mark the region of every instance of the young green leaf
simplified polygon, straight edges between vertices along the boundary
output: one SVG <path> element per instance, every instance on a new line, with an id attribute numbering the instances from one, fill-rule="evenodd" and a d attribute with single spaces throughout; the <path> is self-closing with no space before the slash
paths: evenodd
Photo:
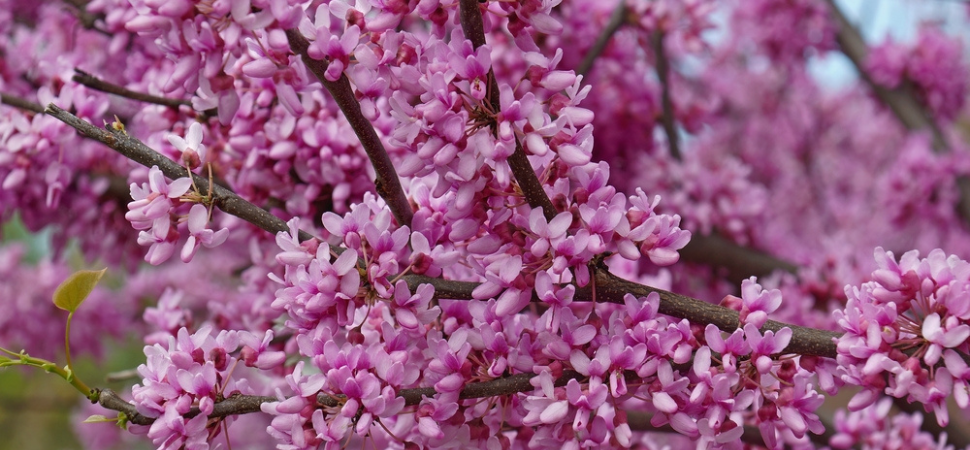
<path id="1" fill-rule="evenodd" d="M 58 286 L 54 293 L 53 298 L 54 304 L 59 308 L 73 313 L 87 297 L 105 273 L 107 269 L 106 268 L 99 271 L 94 271 L 84 270 L 74 273 Z"/>
<path id="2" fill-rule="evenodd" d="M 91 415 L 81 423 L 113 423 L 117 422 L 118 418 L 116 417 L 107 417 L 103 415 Z"/>

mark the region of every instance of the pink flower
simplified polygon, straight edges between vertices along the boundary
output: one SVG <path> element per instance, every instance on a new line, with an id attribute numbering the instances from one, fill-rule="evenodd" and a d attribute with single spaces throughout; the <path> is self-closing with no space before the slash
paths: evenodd
<path id="1" fill-rule="evenodd" d="M 203 204 L 196 204 L 191 208 L 188 218 L 188 228 L 190 234 L 184 246 L 180 255 L 183 262 L 190 262 L 201 244 L 209 249 L 218 246 L 225 242 L 229 234 L 228 228 L 223 228 L 219 231 L 215 231 L 206 228 L 208 221 L 208 210 Z"/>

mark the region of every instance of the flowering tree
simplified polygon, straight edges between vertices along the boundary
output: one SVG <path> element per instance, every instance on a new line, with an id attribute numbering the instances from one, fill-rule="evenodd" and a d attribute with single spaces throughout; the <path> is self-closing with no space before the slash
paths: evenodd
<path id="1" fill-rule="evenodd" d="M 161 448 L 492 448 L 605 447 L 932 448 L 970 446 L 966 431 L 950 425 L 948 398 L 963 415 L 970 406 L 970 263 L 956 256 L 970 252 L 970 170 L 959 128 L 968 72 L 960 43 L 929 23 L 912 43 L 886 41 L 870 49 L 831 0 L 750 0 L 727 5 L 705 0 L 603 1 L 273 0 L 0 2 L 0 217 L 50 231 L 56 254 L 34 266 L 24 264 L 22 246 L 0 247 L 0 366 L 38 366 L 69 380 L 105 418 Z M 100 353 L 102 335 L 143 335 L 145 360 L 130 391 L 116 393 L 74 375 L 69 351 Z M 862 74 L 857 87 L 826 94 L 805 71 L 809 57 L 843 51 Z M 124 284 L 113 290 L 94 287 L 104 271 L 71 274 L 60 253 L 69 240 Z M 824 415 L 818 407 L 842 389 L 852 394 L 846 410 Z"/>

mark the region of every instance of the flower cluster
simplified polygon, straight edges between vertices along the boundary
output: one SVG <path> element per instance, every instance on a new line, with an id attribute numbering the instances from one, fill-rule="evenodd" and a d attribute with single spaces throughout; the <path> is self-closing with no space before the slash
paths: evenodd
<path id="1" fill-rule="evenodd" d="M 848 300 L 844 311 L 834 311 L 834 316 L 845 333 L 838 342 L 840 374 L 843 382 L 864 387 L 849 404 L 850 410 L 858 410 L 877 402 L 880 393 L 921 403 L 933 409 L 940 425 L 948 423 L 946 399 L 952 397 L 962 409 L 970 405 L 970 370 L 964 358 L 970 351 L 968 340 L 970 336 L 970 304 L 965 299 L 970 286 L 970 263 L 953 256 L 946 256 L 942 250 L 935 250 L 922 260 L 917 251 L 906 252 L 897 263 L 892 252 L 877 248 L 874 255 L 879 268 L 871 274 L 873 280 L 857 288 L 846 288 Z"/>
<path id="2" fill-rule="evenodd" d="M 899 87 L 904 81 L 912 84 L 925 107 L 937 118 L 948 121 L 952 120 L 962 111 L 967 92 L 967 83 L 965 75 L 967 67 L 963 60 L 964 51 L 961 41 L 948 36 L 934 27 L 926 26 L 920 28 L 916 41 L 909 45 L 894 42 L 891 37 L 885 42 L 873 48 L 866 62 L 867 68 L 875 82 L 890 88 Z"/>

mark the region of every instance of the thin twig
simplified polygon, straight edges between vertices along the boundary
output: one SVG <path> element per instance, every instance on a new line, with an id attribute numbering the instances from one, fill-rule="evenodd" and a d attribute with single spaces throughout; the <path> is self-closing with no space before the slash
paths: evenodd
<path id="1" fill-rule="evenodd" d="M 185 100 L 175 99 L 157 96 L 135 91 L 104 81 L 85 72 L 79 69 L 75 68 L 75 74 L 72 78 L 75 82 L 96 90 L 147 103 L 157 104 L 170 107 L 177 108 L 181 106 L 187 106 L 191 107 L 191 102 Z"/>
<path id="2" fill-rule="evenodd" d="M 105 16 L 90 13 L 86 10 L 87 2 L 83 0 L 62 0 L 67 4 L 73 7 L 77 18 L 85 28 L 95 31 L 110 37 L 111 33 L 95 26 L 98 20 L 103 20 Z"/>
<path id="3" fill-rule="evenodd" d="M 652 293 L 658 294 L 660 300 L 659 313 L 687 320 L 692 324 L 702 325 L 713 324 L 723 331 L 732 332 L 739 327 L 739 313 L 734 310 L 661 289 L 636 283 L 619 278 L 605 270 L 598 269 L 594 272 L 595 282 L 583 287 L 577 287 L 573 301 L 583 302 L 594 301 L 592 285 L 596 286 L 595 301 L 622 304 L 626 295 L 631 294 L 638 298 L 647 296 Z M 834 358 L 838 355 L 835 341 L 842 333 L 805 327 L 769 320 L 761 328 L 762 332 L 769 331 L 777 332 L 786 327 L 791 329 L 793 333 L 791 341 L 782 353 Z M 418 275 L 409 274 L 402 277 L 412 290 L 423 284 L 430 284 L 435 287 L 434 299 L 470 300 L 474 298 L 472 293 L 479 283 L 444 280 Z"/>
<path id="4" fill-rule="evenodd" d="M 148 147 L 123 131 L 112 130 L 108 131 L 97 127 L 50 103 L 45 112 L 50 115 L 73 127 L 83 135 L 101 142 L 126 157 L 146 167 L 158 166 L 164 175 L 172 180 L 188 175 L 186 169 L 174 161 Z M 242 218 L 259 227 L 274 234 L 281 231 L 288 232 L 289 228 L 284 221 L 240 197 L 226 187 L 216 184 L 213 188 L 214 204 L 224 212 Z M 206 177 L 192 174 L 195 184 L 201 192 L 209 192 L 209 182 Z M 307 240 L 313 237 L 307 233 L 300 230 L 300 240 Z"/>
<path id="5" fill-rule="evenodd" d="M 849 58 L 862 78 L 873 91 L 878 99 L 890 109 L 901 123 L 910 131 L 927 130 L 931 133 L 933 149 L 939 153 L 948 152 L 948 145 L 940 128 L 926 111 L 911 90 L 905 84 L 894 89 L 890 89 L 875 82 L 864 67 L 868 51 L 867 46 L 860 33 L 848 20 L 833 0 L 826 0 L 838 27 L 836 38 L 844 54 Z M 966 176 L 958 176 L 956 181 L 960 196 L 956 210 L 966 223 L 970 225 L 970 179 Z"/>
<path id="6" fill-rule="evenodd" d="M 741 281 L 752 276 L 764 276 L 779 270 L 797 275 L 799 268 L 796 264 L 777 258 L 753 248 L 740 245 L 716 234 L 707 235 L 693 234 L 687 245 L 679 251 L 682 260 L 727 269 L 727 279 L 731 282 L 739 285 Z"/>
<path id="7" fill-rule="evenodd" d="M 497 397 L 536 390 L 530 381 L 536 374 L 520 373 L 482 382 L 469 383 L 464 386 L 459 394 L 459 399 L 471 399 Z M 259 412 L 262 404 L 281 401 L 275 397 L 236 394 L 214 404 L 213 413 L 207 417 L 222 417 Z M 151 425 L 156 419 L 139 413 L 134 405 L 126 401 L 109 389 L 99 390 L 98 404 L 108 409 L 124 413 L 130 423 L 138 425 Z M 406 406 L 416 406 L 425 398 L 432 397 L 437 393 L 433 387 L 404 389 L 398 391 L 398 397 L 404 398 Z M 321 392 L 317 397 L 317 402 L 322 406 L 336 407 L 345 403 L 345 398 L 331 396 Z M 567 370 L 555 381 L 554 386 L 564 386 L 569 380 L 583 378 L 578 372 Z M 199 407 L 193 407 L 184 417 L 189 418 L 197 416 L 200 412 Z"/>
<path id="8" fill-rule="evenodd" d="M 400 226 L 412 226 L 413 211 L 404 191 L 392 162 L 383 144 L 370 121 L 364 117 L 348 78 L 344 73 L 334 83 L 324 77 L 329 64 L 325 61 L 312 59 L 308 54 L 309 43 L 296 28 L 285 31 L 293 53 L 300 55 L 305 65 L 312 72 L 331 95 L 352 127 L 374 167 L 376 174 L 375 186 L 377 192 L 385 201 Z"/>
<path id="9" fill-rule="evenodd" d="M 661 297 L 660 312 L 700 324 L 714 324 L 723 330 L 730 332 L 738 327 L 738 313 L 733 310 L 688 297 L 621 279 L 604 270 L 596 270 L 596 300 L 623 304 L 623 296 L 628 293 L 642 298 L 654 291 Z M 167 177 L 174 179 L 184 176 L 186 170 L 174 161 L 158 153 L 122 131 L 108 131 L 98 128 L 52 104 L 47 107 L 47 113 L 73 127 L 86 136 L 102 142 L 123 155 L 147 167 L 158 166 Z M 280 219 L 240 197 L 231 191 L 217 184 L 213 189 L 216 206 L 225 212 L 243 219 L 271 233 L 288 231 L 288 226 Z M 832 339 L 840 335 L 837 333 L 769 321 L 762 329 L 776 331 L 789 326 L 794 332 L 792 342 L 786 350 L 790 353 L 835 357 L 835 345 Z M 479 283 L 443 280 L 407 274 L 404 278 L 414 290 L 421 282 L 436 285 L 436 298 L 472 299 L 471 293 Z M 580 301 L 593 301 L 591 286 L 577 289 L 575 300 Z M 208 191 L 209 185 L 207 178 L 192 174 L 199 190 Z M 313 237 L 301 229 L 299 234 L 302 241 Z"/>
<path id="10" fill-rule="evenodd" d="M 516 146 L 514 152 L 508 157 L 507 161 L 512 172 L 522 191 L 524 197 L 532 208 L 542 208 L 545 218 L 550 221 L 557 215 L 557 211 L 541 184 L 520 142 L 516 139 Z M 477 0 L 460 0 L 459 4 L 461 25 L 466 38 L 472 42 L 473 48 L 477 49 L 486 43 L 480 4 Z M 488 91 L 491 110 L 497 115 L 501 110 L 501 105 L 498 86 L 493 70 L 490 69 L 488 75 Z"/>
<path id="11" fill-rule="evenodd" d="M 588 75 L 592 69 L 596 60 L 603 52 L 615 33 L 622 27 L 626 20 L 627 10 L 625 0 L 620 0 L 617 6 L 614 10 L 606 26 L 593 44 L 584 56 L 582 60 L 575 70 L 577 75 Z"/>
<path id="12" fill-rule="evenodd" d="M 679 139 L 670 91 L 669 72 L 669 62 L 664 49 L 664 33 L 660 30 L 656 30 L 651 37 L 652 44 L 656 59 L 656 71 L 661 86 L 662 122 L 667 138 L 670 153 L 673 158 L 680 161 L 682 158 L 679 146 Z"/>
<path id="13" fill-rule="evenodd" d="M 44 110 L 43 106 L 29 101 L 25 99 L 8 94 L 0 93 L 0 104 L 5 104 L 20 109 L 40 114 L 44 114 Z"/>

